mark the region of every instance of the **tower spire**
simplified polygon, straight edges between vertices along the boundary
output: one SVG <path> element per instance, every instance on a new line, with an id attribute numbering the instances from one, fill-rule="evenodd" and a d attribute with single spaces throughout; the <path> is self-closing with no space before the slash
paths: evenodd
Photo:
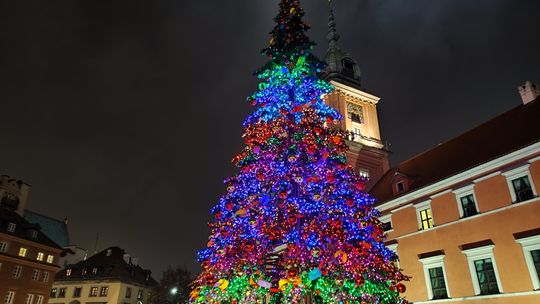
<path id="1" fill-rule="evenodd" d="M 338 33 L 337 32 L 336 25 L 333 8 L 332 7 L 332 0 L 328 0 L 329 8 L 329 24 L 328 22 L 329 29 L 328 33 L 327 38 L 329 42 L 329 48 L 337 48 L 337 43 L 340 37 Z"/>

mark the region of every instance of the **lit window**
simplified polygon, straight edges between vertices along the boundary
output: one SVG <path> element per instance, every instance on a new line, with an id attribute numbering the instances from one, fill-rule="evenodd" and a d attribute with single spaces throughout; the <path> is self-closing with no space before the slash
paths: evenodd
<path id="1" fill-rule="evenodd" d="M 22 271 L 22 267 L 20 266 L 16 266 L 13 268 L 12 277 L 12 278 L 17 279 L 21 277 Z"/>
<path id="2" fill-rule="evenodd" d="M 44 300 L 44 296 L 42 295 L 37 295 L 36 304 L 43 304 Z"/>
<path id="3" fill-rule="evenodd" d="M 476 295 L 499 294 L 502 290 L 493 252 L 494 245 L 482 246 L 484 247 L 470 249 L 461 251 L 467 256 L 467 258 L 475 292 Z"/>
<path id="4" fill-rule="evenodd" d="M 34 297 L 34 295 L 32 294 L 27 294 L 26 301 L 25 299 L 25 304 L 32 304 Z"/>
<path id="5" fill-rule="evenodd" d="M 66 272 L 66 276 L 69 276 L 67 277 L 71 276 L 72 272 L 72 269 L 67 269 Z"/>
<path id="6" fill-rule="evenodd" d="M 61 298 L 65 298 L 66 292 L 66 288 L 59 288 L 58 292 L 58 296 L 56 297 Z"/>
<path id="7" fill-rule="evenodd" d="M 9 223 L 7 227 L 8 232 L 13 232 L 11 233 L 15 232 L 16 226 L 16 224 L 14 223 Z"/>
<path id="8" fill-rule="evenodd" d="M 44 259 L 44 253 L 40 252 L 38 252 L 36 260 L 37 259 L 39 261 L 43 261 Z"/>
<path id="9" fill-rule="evenodd" d="M 49 272 L 44 272 L 43 275 L 43 282 L 46 283 L 49 281 Z"/>
<path id="10" fill-rule="evenodd" d="M 47 263 L 48 263 L 52 264 L 54 260 L 54 256 L 52 255 L 48 255 L 47 258 Z"/>
<path id="11" fill-rule="evenodd" d="M 141 300 L 143 295 L 143 290 L 139 289 L 138 291 L 137 298 L 139 300 Z"/>
<path id="12" fill-rule="evenodd" d="M 431 209 L 429 208 L 427 209 L 421 210 L 420 213 L 421 228 L 422 230 L 426 230 L 434 227 L 431 211 Z"/>
<path id="13" fill-rule="evenodd" d="M 4 299 L 4 304 L 12 304 L 14 303 L 15 293 L 14 291 L 8 291 Z"/>
<path id="14" fill-rule="evenodd" d="M 98 296 L 98 292 L 99 288 L 97 287 L 91 287 L 90 289 L 89 296 L 92 297 L 96 297 Z"/>
<path id="15" fill-rule="evenodd" d="M 107 286 L 103 286 L 102 288 L 101 286 L 100 292 L 100 296 L 103 297 L 107 296 L 108 295 L 109 287 Z"/>
<path id="16" fill-rule="evenodd" d="M 19 251 L 19 254 L 17 254 L 21 257 L 25 257 L 27 253 L 27 249 L 23 247 L 21 247 Z"/>
<path id="17" fill-rule="evenodd" d="M 82 275 L 86 275 L 87 273 L 87 269 L 85 268 L 83 268 L 81 272 Z"/>
<path id="18" fill-rule="evenodd" d="M 0 251 L 1 253 L 5 253 L 7 252 L 8 244 L 6 241 L 2 241 L 1 243 L 0 241 Z"/>
<path id="19" fill-rule="evenodd" d="M 106 253 L 106 256 L 111 256 L 112 252 L 112 249 L 108 249 Z"/>
<path id="20" fill-rule="evenodd" d="M 359 172 L 360 177 L 368 179 L 370 176 L 369 170 L 365 169 L 361 169 Z"/>
<path id="21" fill-rule="evenodd" d="M 82 287 L 75 287 L 73 294 L 74 299 L 75 298 L 79 298 L 81 295 L 82 291 Z"/>
<path id="22" fill-rule="evenodd" d="M 522 177 L 512 180 L 512 184 L 514 192 L 516 196 L 516 202 L 521 202 L 529 200 L 535 197 L 534 196 L 534 195 L 532 187 L 530 182 L 528 176 L 522 176 Z"/>
<path id="23" fill-rule="evenodd" d="M 57 294 L 57 288 L 53 288 L 51 289 L 50 298 L 56 298 Z"/>
<path id="24" fill-rule="evenodd" d="M 35 281 L 39 280 L 39 277 L 40 271 L 36 269 L 35 268 L 32 272 L 32 274 L 31 279 Z"/>
<path id="25" fill-rule="evenodd" d="M 127 287 L 125 297 L 127 298 L 131 298 L 132 290 L 130 287 Z"/>

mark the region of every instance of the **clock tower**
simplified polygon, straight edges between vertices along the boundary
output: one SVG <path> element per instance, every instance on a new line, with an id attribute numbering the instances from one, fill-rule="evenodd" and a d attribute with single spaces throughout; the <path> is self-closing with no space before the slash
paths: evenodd
<path id="1" fill-rule="evenodd" d="M 389 152 L 383 143 L 380 132 L 377 108 L 380 98 L 364 90 L 361 84 L 361 71 L 357 62 L 338 47 L 339 36 L 336 29 L 336 24 L 332 8 L 330 5 L 329 29 L 328 36 L 329 46 L 325 58 L 327 65 L 324 78 L 334 86 L 335 90 L 326 96 L 326 102 L 340 112 L 343 117 L 339 127 L 349 133 L 348 144 L 350 149 L 347 155 L 347 160 L 359 174 L 370 178 L 366 190 L 371 188 L 385 172 L 389 170 Z"/>

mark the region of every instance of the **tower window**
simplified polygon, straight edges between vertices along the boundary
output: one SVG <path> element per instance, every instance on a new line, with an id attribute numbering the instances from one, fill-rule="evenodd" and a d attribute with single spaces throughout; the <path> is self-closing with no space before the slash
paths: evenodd
<path id="1" fill-rule="evenodd" d="M 348 58 L 346 58 L 342 60 L 343 70 L 343 74 L 348 77 L 354 78 L 354 67 L 355 63 L 350 59 Z"/>
<path id="2" fill-rule="evenodd" d="M 397 192 L 402 192 L 404 189 L 404 183 L 401 181 L 396 184 Z"/>
<path id="3" fill-rule="evenodd" d="M 9 223 L 7 227 L 8 232 L 13 232 L 11 233 L 15 232 L 16 226 L 16 224 L 14 223 Z"/>

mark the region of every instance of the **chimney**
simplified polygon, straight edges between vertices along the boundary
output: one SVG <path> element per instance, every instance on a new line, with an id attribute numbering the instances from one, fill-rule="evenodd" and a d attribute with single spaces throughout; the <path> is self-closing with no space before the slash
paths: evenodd
<path id="1" fill-rule="evenodd" d="M 533 101 L 534 100 L 539 96 L 540 96 L 540 88 L 536 85 L 530 81 L 528 81 L 523 85 L 518 87 L 518 90 L 521 96 L 523 103 L 524 104 L 528 104 L 528 103 Z"/>

